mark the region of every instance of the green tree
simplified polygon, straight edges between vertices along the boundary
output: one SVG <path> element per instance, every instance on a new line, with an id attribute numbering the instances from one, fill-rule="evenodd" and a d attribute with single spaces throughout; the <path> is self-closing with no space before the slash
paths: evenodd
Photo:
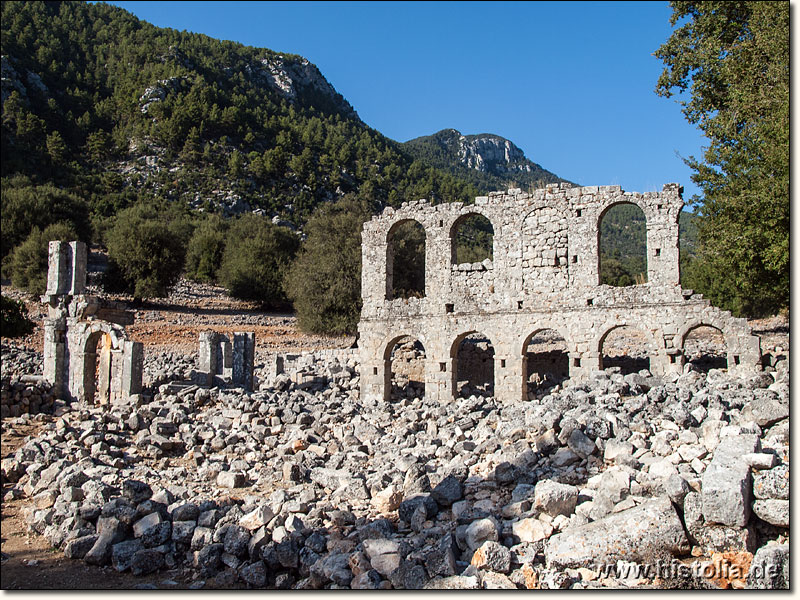
<path id="1" fill-rule="evenodd" d="M 195 230 L 188 244 L 186 259 L 186 274 L 189 279 L 201 282 L 217 282 L 217 272 L 220 266 L 224 252 L 227 233 L 227 223 L 219 215 L 210 215 Z"/>
<path id="2" fill-rule="evenodd" d="M 666 64 L 655 91 L 668 98 L 675 92 L 690 92 L 681 103 L 687 121 L 698 126 L 710 142 L 701 160 L 692 156 L 686 161 L 696 173 L 691 178 L 704 192 L 699 205 L 701 250 L 693 273 L 687 273 L 687 282 L 715 302 L 741 315 L 767 315 L 789 304 L 789 2 L 691 2 L 672 2 L 672 25 L 683 23 L 654 54 Z"/>
<path id="3" fill-rule="evenodd" d="M 2 209 L 0 220 L 2 229 L 2 256 L 7 256 L 11 250 L 27 238 L 36 226 L 41 231 L 51 224 L 59 222 L 69 222 L 77 233 L 77 240 L 88 241 L 91 231 L 87 204 L 75 194 L 58 188 L 52 184 L 40 185 L 31 185 L 30 179 L 20 176 L 3 179 L 0 194 Z"/>
<path id="4" fill-rule="evenodd" d="M 139 204 L 121 211 L 107 235 L 110 268 L 107 274 L 109 289 L 120 289 L 132 294 L 137 301 L 149 298 L 166 296 L 170 288 L 177 282 L 184 265 L 186 244 L 190 234 L 190 226 L 184 216 L 176 209 L 159 210 L 147 204 Z"/>
<path id="5" fill-rule="evenodd" d="M 361 232 L 363 224 L 372 215 L 366 203 L 351 194 L 334 203 L 322 205 L 312 214 L 305 228 L 307 238 L 287 274 L 285 284 L 288 297 L 292 300 L 300 328 L 307 332 L 327 334 L 351 334 L 356 331 L 361 309 Z"/>
<path id="6" fill-rule="evenodd" d="M 249 213 L 240 217 L 230 225 L 222 261 L 218 273 L 218 279 L 234 298 L 257 301 L 266 306 L 279 306 L 285 303 L 287 299 L 283 289 L 284 275 L 299 246 L 299 238 L 288 229 L 274 225 L 267 217 Z"/>
<path id="7" fill-rule="evenodd" d="M 0 336 L 8 338 L 19 337 L 27 335 L 33 332 L 35 325 L 28 317 L 28 312 L 23 302 L 14 300 L 3 295 L 0 299 Z"/>
<path id="8" fill-rule="evenodd" d="M 49 241 L 73 241 L 77 239 L 77 235 L 71 224 L 64 222 L 48 225 L 43 231 L 35 226 L 24 242 L 15 248 L 8 261 L 8 273 L 14 286 L 35 295 L 45 294 L 47 280 Z"/>

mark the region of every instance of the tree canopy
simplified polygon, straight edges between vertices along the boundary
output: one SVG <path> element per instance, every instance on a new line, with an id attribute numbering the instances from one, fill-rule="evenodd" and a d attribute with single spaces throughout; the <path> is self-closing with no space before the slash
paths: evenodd
<path id="1" fill-rule="evenodd" d="M 688 268 L 688 284 L 705 293 L 712 301 L 741 315 L 766 315 L 789 305 L 789 2 L 704 2 L 672 1 L 671 25 L 678 27 L 654 55 L 666 64 L 655 91 L 667 98 L 678 92 L 686 119 L 700 128 L 709 141 L 702 158 L 690 157 L 685 161 L 695 172 L 692 177 L 704 194 L 699 200 L 701 246 L 698 262 Z"/>

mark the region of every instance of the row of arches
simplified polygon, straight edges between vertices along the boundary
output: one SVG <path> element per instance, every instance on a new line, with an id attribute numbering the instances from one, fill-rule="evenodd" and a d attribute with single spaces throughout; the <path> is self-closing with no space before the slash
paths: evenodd
<path id="1" fill-rule="evenodd" d="M 599 216 L 597 245 L 599 262 L 599 283 L 615 286 L 627 286 L 647 283 L 647 221 L 643 210 L 634 203 L 622 202 L 607 207 Z M 417 220 L 405 219 L 393 224 L 387 235 L 387 275 L 392 284 L 387 287 L 387 299 L 415 297 L 423 297 L 425 293 L 425 266 L 426 236 L 424 227 Z M 487 259 L 493 260 L 495 227 L 485 215 L 477 213 L 468 213 L 458 218 L 451 227 L 449 234 L 451 241 L 451 264 L 481 263 Z M 535 231 L 526 237 L 536 236 Z"/>
<path id="2" fill-rule="evenodd" d="M 566 340 L 554 329 L 541 329 L 530 334 L 523 344 L 523 377 L 529 399 L 542 395 L 569 378 L 569 354 Z M 456 397 L 481 396 L 492 396 L 494 391 L 495 353 L 491 339 L 479 332 L 472 332 L 460 335 L 451 347 Z M 391 387 L 391 399 L 423 397 L 425 393 L 426 353 L 423 342 L 411 336 L 402 336 L 394 340 L 387 346 L 384 358 L 390 371 Z M 650 346 L 647 336 L 640 330 L 631 326 L 619 326 L 609 331 L 601 340 L 602 369 L 617 367 L 622 374 L 634 373 L 650 368 Z M 696 370 L 706 372 L 711 369 L 727 369 L 727 346 L 723 333 L 715 327 L 708 325 L 699 325 L 687 330 L 680 343 L 686 360 Z"/>

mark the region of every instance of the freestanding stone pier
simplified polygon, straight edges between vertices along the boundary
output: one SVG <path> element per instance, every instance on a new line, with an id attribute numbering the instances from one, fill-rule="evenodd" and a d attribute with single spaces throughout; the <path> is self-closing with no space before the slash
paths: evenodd
<path id="1" fill-rule="evenodd" d="M 746 322 L 712 306 L 702 296 L 680 287 L 678 218 L 683 205 L 679 184 L 666 184 L 661 192 L 630 193 L 617 186 L 572 187 L 568 184 L 553 184 L 529 194 L 514 189 L 476 198 L 474 204 L 453 203 L 432 205 L 424 200 L 403 204 L 399 209 L 388 208 L 364 224 L 362 235 L 362 312 L 359 326 L 361 362 L 361 393 L 371 399 L 388 399 L 391 386 L 391 353 L 397 341 L 407 336 L 420 340 L 425 349 L 425 394 L 446 403 L 455 397 L 458 346 L 465 337 L 476 332 L 488 337 L 494 348 L 494 395 L 505 402 L 526 399 L 527 343 L 538 332 L 548 328 L 557 331 L 567 343 L 570 378 L 583 378 L 602 367 L 602 344 L 612 330 L 631 325 L 646 335 L 652 374 L 681 371 L 685 362 L 683 351 L 687 335 L 699 326 L 712 326 L 724 334 L 729 369 L 761 367 L 760 338 L 751 334 Z M 638 205 L 647 220 L 647 283 L 617 288 L 600 284 L 599 230 L 602 217 L 610 208 L 623 203 Z M 425 292 L 423 297 L 392 298 L 393 256 L 392 233 L 398 225 L 410 221 L 419 222 L 425 233 Z M 491 222 L 494 231 L 492 260 L 474 264 L 456 264 L 453 239 L 458 226 L 470 215 L 482 215 Z"/>

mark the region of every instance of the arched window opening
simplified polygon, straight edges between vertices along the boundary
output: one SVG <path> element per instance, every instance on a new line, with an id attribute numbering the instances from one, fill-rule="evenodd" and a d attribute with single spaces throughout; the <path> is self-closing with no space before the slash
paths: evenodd
<path id="1" fill-rule="evenodd" d="M 410 336 L 405 336 L 397 341 L 391 348 L 389 358 L 391 373 L 391 389 L 390 396 L 392 400 L 396 400 L 408 398 L 423 398 L 425 393 L 425 349 L 421 342 Z"/>
<path id="2" fill-rule="evenodd" d="M 532 400 L 546 393 L 569 378 L 569 358 L 566 341 L 556 330 L 546 329 L 537 332 L 531 336 L 523 349 L 523 354 L 525 358 L 525 379 L 527 386 L 528 398 Z"/>
<path id="3" fill-rule="evenodd" d="M 451 234 L 452 260 L 452 264 L 482 263 L 486 260 L 493 261 L 494 230 L 492 224 L 485 216 L 478 214 L 469 214 L 457 220 L 453 227 Z"/>
<path id="4" fill-rule="evenodd" d="M 640 285 L 647 282 L 647 245 L 646 218 L 641 208 L 631 203 L 622 203 L 612 206 L 601 215 L 598 231 L 599 283 L 619 287 L 624 286 Z"/>
<path id="5" fill-rule="evenodd" d="M 684 357 L 688 363 L 692 364 L 694 369 L 698 371 L 707 372 L 712 369 L 728 369 L 726 342 L 722 333 L 718 328 L 702 325 L 692 329 L 685 337 L 683 345 Z"/>
<path id="6" fill-rule="evenodd" d="M 389 233 L 387 253 L 387 299 L 421 297 L 425 296 L 425 246 L 426 238 L 424 229 L 418 221 L 408 220 L 396 224 Z"/>
<path id="7" fill-rule="evenodd" d="M 606 335 L 601 345 L 602 363 L 602 369 L 615 369 L 624 375 L 650 369 L 649 349 L 646 335 L 641 331 L 631 326 L 622 326 L 614 329 Z"/>
<path id="8" fill-rule="evenodd" d="M 456 365 L 455 369 L 456 377 L 456 397 L 482 396 L 489 397 L 494 394 L 494 356 L 495 352 L 490 340 L 486 337 L 479 333 L 473 333 L 464 337 L 458 345 L 455 358 Z"/>

